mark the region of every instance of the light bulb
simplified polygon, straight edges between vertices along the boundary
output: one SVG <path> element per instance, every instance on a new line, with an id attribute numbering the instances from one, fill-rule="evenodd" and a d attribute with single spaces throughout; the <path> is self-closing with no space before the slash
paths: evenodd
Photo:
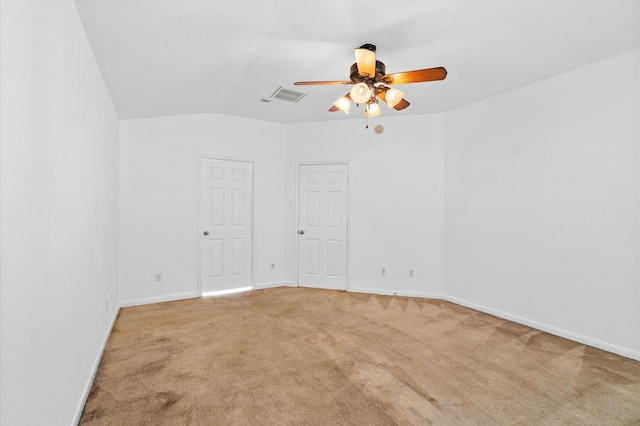
<path id="1" fill-rule="evenodd" d="M 372 93 L 370 88 L 366 84 L 361 82 L 357 84 L 351 89 L 350 94 L 351 99 L 355 102 L 359 104 L 367 103 L 371 99 Z"/>
<path id="2" fill-rule="evenodd" d="M 333 105 L 343 111 L 348 115 L 351 103 L 351 102 L 347 97 L 343 96 L 344 97 L 339 98 Z"/>
<path id="3" fill-rule="evenodd" d="M 404 97 L 405 93 L 399 90 L 394 88 L 390 88 L 386 93 L 386 101 L 389 108 L 392 108 L 396 106 Z"/>
<path id="4" fill-rule="evenodd" d="M 382 111 L 377 103 L 369 103 L 371 104 L 367 104 L 367 107 L 365 111 L 365 117 L 374 117 L 380 115 Z"/>

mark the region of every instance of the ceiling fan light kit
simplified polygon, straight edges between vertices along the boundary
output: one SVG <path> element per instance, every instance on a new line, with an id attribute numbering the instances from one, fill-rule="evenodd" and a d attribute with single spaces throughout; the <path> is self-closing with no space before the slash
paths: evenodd
<path id="1" fill-rule="evenodd" d="M 370 118 L 370 117 L 374 117 L 380 115 L 382 112 L 378 104 L 378 103 L 373 102 L 375 103 L 368 103 L 365 109 L 365 117 Z"/>
<path id="2" fill-rule="evenodd" d="M 393 108 L 400 103 L 400 102 L 404 97 L 405 93 L 404 92 L 394 88 L 389 88 L 386 92 L 386 101 L 387 105 L 389 108 Z"/>
<path id="3" fill-rule="evenodd" d="M 351 99 L 358 104 L 364 104 L 370 101 L 372 97 L 372 91 L 366 83 L 362 82 L 357 84 L 351 89 L 350 94 Z"/>
<path id="4" fill-rule="evenodd" d="M 405 93 L 395 88 L 388 87 L 387 85 L 398 84 L 404 84 L 442 80 L 446 78 L 447 72 L 445 68 L 441 67 L 416 70 L 391 74 L 386 74 L 386 68 L 384 64 L 376 59 L 376 46 L 372 44 L 365 44 L 355 50 L 356 63 L 350 67 L 350 79 L 346 81 L 307 81 L 293 83 L 297 85 L 328 85 L 343 84 L 354 85 L 350 92 L 337 100 L 328 111 L 333 112 L 340 110 L 348 114 L 352 99 L 357 105 L 365 103 L 365 118 L 379 116 L 382 112 L 378 102 L 380 100 L 386 103 L 388 107 L 398 110 L 403 110 L 411 104 L 404 99 Z"/>
<path id="5" fill-rule="evenodd" d="M 342 96 L 344 97 L 339 98 L 333 105 L 347 114 L 349 113 L 350 105 L 351 105 L 351 101 L 348 96 Z"/>

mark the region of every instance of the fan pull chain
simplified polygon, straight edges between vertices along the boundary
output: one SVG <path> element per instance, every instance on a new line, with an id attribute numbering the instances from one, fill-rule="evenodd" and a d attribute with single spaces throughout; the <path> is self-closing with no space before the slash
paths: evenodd
<path id="1" fill-rule="evenodd" d="M 369 128 L 368 123 L 368 117 L 365 117 L 366 121 L 366 124 L 365 128 L 368 129 Z"/>

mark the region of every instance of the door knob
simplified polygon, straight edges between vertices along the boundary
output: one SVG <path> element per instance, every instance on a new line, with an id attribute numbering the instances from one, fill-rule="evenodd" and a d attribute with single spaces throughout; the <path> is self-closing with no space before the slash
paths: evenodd
<path id="1" fill-rule="evenodd" d="M 297 232 L 301 235 L 304 235 L 305 231 L 304 233 L 304 230 L 300 230 Z"/>
<path id="2" fill-rule="evenodd" d="M 209 233 L 208 231 L 204 231 L 204 235 L 206 236 L 210 234 Z"/>

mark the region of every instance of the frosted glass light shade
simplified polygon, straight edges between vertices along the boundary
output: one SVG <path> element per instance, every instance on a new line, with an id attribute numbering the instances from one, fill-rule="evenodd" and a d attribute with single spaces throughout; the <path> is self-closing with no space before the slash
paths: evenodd
<path id="1" fill-rule="evenodd" d="M 386 93 L 386 101 L 389 108 L 392 108 L 396 106 L 404 97 L 405 93 L 399 90 L 394 88 L 390 88 Z"/>
<path id="2" fill-rule="evenodd" d="M 355 102 L 359 104 L 366 103 L 371 99 L 372 94 L 370 88 L 364 83 L 358 83 L 351 89 L 350 94 L 351 99 Z"/>
<path id="3" fill-rule="evenodd" d="M 378 104 L 376 103 L 372 103 L 367 105 L 367 107 L 365 111 L 365 117 L 374 117 L 380 115 L 382 112 Z"/>
<path id="4" fill-rule="evenodd" d="M 376 56 L 375 52 L 365 48 L 356 48 L 355 51 L 356 60 L 358 71 L 361 76 L 375 78 L 376 66 Z"/>
<path id="5" fill-rule="evenodd" d="M 347 114 L 349 113 L 351 102 L 348 98 L 343 96 L 344 97 L 342 97 L 335 101 L 333 105 L 335 106 Z"/>

